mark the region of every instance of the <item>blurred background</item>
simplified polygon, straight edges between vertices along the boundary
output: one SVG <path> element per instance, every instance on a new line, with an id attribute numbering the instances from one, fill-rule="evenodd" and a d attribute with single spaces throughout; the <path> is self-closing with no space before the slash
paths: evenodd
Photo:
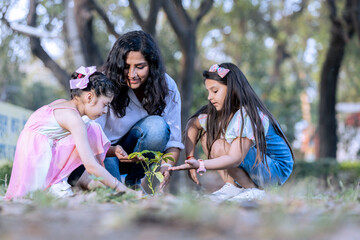
<path id="1" fill-rule="evenodd" d="M 240 67 L 257 93 L 280 123 L 295 151 L 297 159 L 312 162 L 322 159 L 329 159 L 334 162 L 360 161 L 360 83 L 359 79 L 360 39 L 360 1 L 345 0 L 341 1 L 329 0 L 188 0 L 74 0 L 0 0 L 0 72 L 0 159 L 12 160 L 18 135 L 31 112 L 55 99 L 68 97 L 68 81 L 72 72 L 80 66 L 102 65 L 115 40 L 124 32 L 141 29 L 153 35 L 160 47 L 166 66 L 166 72 L 176 81 L 182 97 L 182 121 L 183 127 L 190 115 L 207 102 L 207 94 L 203 85 L 202 72 L 215 63 L 232 62 Z"/>

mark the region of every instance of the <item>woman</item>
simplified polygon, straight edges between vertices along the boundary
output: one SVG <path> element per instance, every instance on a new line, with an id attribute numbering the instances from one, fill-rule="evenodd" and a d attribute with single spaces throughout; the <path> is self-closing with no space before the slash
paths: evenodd
<path id="1" fill-rule="evenodd" d="M 107 170 L 114 176 L 120 180 L 120 174 L 127 174 L 125 181 L 126 186 L 139 186 L 141 180 L 144 176 L 144 170 L 140 164 L 136 164 L 134 160 L 128 158 L 128 154 L 145 150 L 150 150 L 171 153 L 175 161 L 168 164 L 162 163 L 160 170 L 164 176 L 164 181 L 159 185 L 162 190 L 169 182 L 170 176 L 168 167 L 175 164 L 179 157 L 180 150 L 184 148 L 181 139 L 181 102 L 180 95 L 175 82 L 165 72 L 163 63 L 159 49 L 153 38 L 148 34 L 142 31 L 132 31 L 121 36 L 114 44 L 103 67 L 103 71 L 108 78 L 115 83 L 117 90 L 108 113 L 97 120 L 104 130 L 112 145 L 104 162 Z"/>

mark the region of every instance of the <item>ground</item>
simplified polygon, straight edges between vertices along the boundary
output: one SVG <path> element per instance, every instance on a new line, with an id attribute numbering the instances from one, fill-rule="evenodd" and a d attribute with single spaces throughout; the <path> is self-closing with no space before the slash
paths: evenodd
<path id="1" fill-rule="evenodd" d="M 202 197 L 202 192 L 189 192 L 185 194 L 173 195 L 149 196 L 139 200 L 129 196 L 117 196 L 106 190 L 86 193 L 82 192 L 69 199 L 55 199 L 47 194 L 39 193 L 31 200 L 26 200 L 19 202 L 9 202 L 0 200 L 0 240 L 21 239 L 139 239 L 276 239 L 349 239 L 353 240 L 360 239 L 360 189 L 358 184 L 341 189 L 335 189 L 320 187 L 313 178 L 299 181 L 286 184 L 281 188 L 275 188 L 267 190 L 267 197 L 261 201 L 216 204 Z"/>

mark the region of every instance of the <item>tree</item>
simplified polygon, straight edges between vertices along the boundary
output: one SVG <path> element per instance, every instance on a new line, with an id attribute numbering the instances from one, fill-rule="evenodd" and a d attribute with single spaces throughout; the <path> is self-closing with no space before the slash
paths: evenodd
<path id="1" fill-rule="evenodd" d="M 162 2 L 164 0 L 151 0 L 149 4 L 150 4 L 148 16 L 146 19 L 142 16 L 141 15 L 139 10 L 134 0 L 129 0 L 129 7 L 131 8 L 133 15 L 136 20 L 136 22 L 140 25 L 143 30 L 144 31 L 150 34 L 155 38 L 156 36 L 156 26 L 158 14 L 161 8 Z"/>
<path id="2" fill-rule="evenodd" d="M 108 32 L 116 37 L 120 36 L 115 30 L 114 26 L 110 21 L 104 10 L 99 6 L 95 0 L 76 0 L 78 1 L 65 0 L 59 4 L 59 2 L 55 3 L 51 1 L 40 2 L 36 0 L 29 0 L 29 9 L 27 19 L 27 26 L 23 26 L 15 28 L 2 16 L 2 20 L 11 28 L 15 31 L 27 35 L 30 41 L 30 48 L 32 53 L 41 60 L 46 67 L 51 70 L 61 85 L 67 90 L 69 86 L 68 81 L 71 73 L 66 70 L 68 65 L 71 72 L 77 67 L 83 65 L 92 65 L 99 66 L 103 64 L 103 55 L 96 40 L 93 29 L 94 12 L 97 12 L 100 17 L 104 22 Z M 39 22 L 38 15 L 36 10 L 39 4 L 43 4 L 48 11 L 47 16 L 50 20 L 57 17 L 52 16 L 53 7 L 55 10 L 57 6 L 63 6 L 64 8 L 60 10 L 58 21 L 63 23 L 64 27 L 60 33 L 62 33 L 68 48 L 72 48 L 70 56 L 67 60 L 65 66 L 60 66 L 49 54 L 43 47 L 41 43 L 42 38 L 48 35 L 46 32 L 37 30 Z M 49 23 L 46 27 L 50 25 Z"/>
<path id="3" fill-rule="evenodd" d="M 163 7 L 171 25 L 178 39 L 180 46 L 182 55 L 181 62 L 181 75 L 178 84 L 182 99 L 182 125 L 184 127 L 189 116 L 193 98 L 193 81 L 195 61 L 197 55 L 196 36 L 196 32 L 200 22 L 205 15 L 209 12 L 213 4 L 213 0 L 204 0 L 199 7 L 196 16 L 192 19 L 186 11 L 181 0 L 164 0 Z"/>
<path id="4" fill-rule="evenodd" d="M 327 52 L 325 61 L 322 66 L 320 88 L 319 117 L 318 127 L 319 135 L 319 147 L 318 158 L 331 158 L 336 159 L 337 141 L 337 125 L 335 108 L 338 79 L 341 66 L 344 57 L 345 49 L 355 32 L 360 39 L 360 1 L 347 0 L 344 9 L 342 17 L 337 16 L 337 9 L 336 1 L 332 0 L 328 0 L 327 3 L 330 11 L 331 31 L 329 46 Z"/>
<path id="5" fill-rule="evenodd" d="M 30 46 L 32 53 L 36 56 L 43 62 L 45 66 L 51 70 L 55 76 L 63 86 L 67 89 L 69 88 L 69 84 L 70 74 L 69 74 L 57 64 L 57 62 L 52 59 L 49 55 L 44 49 L 41 44 L 40 38 L 38 37 L 33 36 L 29 36 L 30 42 Z M 37 18 L 36 9 L 38 4 L 37 0 L 30 0 L 29 3 L 29 10 L 27 18 L 27 24 L 30 26 L 35 27 L 37 22 Z"/>

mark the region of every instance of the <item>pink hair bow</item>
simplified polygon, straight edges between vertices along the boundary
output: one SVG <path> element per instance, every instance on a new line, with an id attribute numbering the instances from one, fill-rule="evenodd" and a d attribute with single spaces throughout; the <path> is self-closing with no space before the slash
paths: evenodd
<path id="1" fill-rule="evenodd" d="M 95 71 L 96 73 L 96 66 L 85 67 L 81 66 L 75 72 L 79 74 L 86 75 L 82 78 L 72 79 L 70 81 L 70 89 L 82 89 L 86 88 L 88 83 L 89 83 L 89 78 Z"/>
<path id="2" fill-rule="evenodd" d="M 225 68 L 220 67 L 216 64 L 215 64 L 211 66 L 209 70 L 209 72 L 217 72 L 218 75 L 222 78 L 224 78 L 230 70 Z"/>

